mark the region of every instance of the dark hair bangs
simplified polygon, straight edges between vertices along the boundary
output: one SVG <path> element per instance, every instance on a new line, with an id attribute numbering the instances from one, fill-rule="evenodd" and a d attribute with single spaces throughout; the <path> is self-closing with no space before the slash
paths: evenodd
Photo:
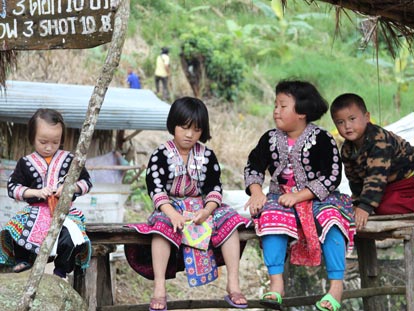
<path id="1" fill-rule="evenodd" d="M 176 125 L 177 126 L 181 126 L 186 125 L 190 126 L 194 124 L 198 128 L 202 130 L 202 134 L 199 140 L 204 143 L 211 138 L 210 133 L 208 112 L 206 107 L 202 101 L 196 98 L 188 97 L 184 97 L 176 100 L 172 105 L 170 109 L 169 114 L 167 118 L 167 128 L 170 134 L 174 135 Z"/>

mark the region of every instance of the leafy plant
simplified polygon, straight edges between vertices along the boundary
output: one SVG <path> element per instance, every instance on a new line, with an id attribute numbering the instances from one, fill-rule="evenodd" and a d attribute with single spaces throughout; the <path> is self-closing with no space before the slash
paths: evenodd
<path id="1" fill-rule="evenodd" d="M 181 42 L 181 61 L 183 69 L 195 95 L 195 96 L 212 95 L 225 98 L 226 100 L 233 101 L 237 99 L 237 96 L 244 80 L 244 74 L 246 69 L 246 65 L 245 61 L 234 48 L 232 38 L 228 35 L 214 35 L 205 28 L 200 29 L 195 29 L 191 32 L 182 34 L 180 38 Z"/>
<path id="2" fill-rule="evenodd" d="M 128 199 L 129 200 L 135 203 L 138 203 L 144 211 L 151 212 L 153 209 L 153 204 L 151 199 L 148 194 L 145 179 L 146 174 L 146 170 L 142 170 L 138 176 L 135 171 L 128 171 L 124 178 L 124 183 L 131 183 L 131 191 L 130 195 Z"/>

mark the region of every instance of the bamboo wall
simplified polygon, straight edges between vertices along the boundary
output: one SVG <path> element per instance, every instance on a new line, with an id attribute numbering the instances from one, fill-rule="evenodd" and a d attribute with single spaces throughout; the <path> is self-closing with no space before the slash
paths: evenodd
<path id="1" fill-rule="evenodd" d="M 16 124 L 4 122 L 0 122 L 0 158 L 12 160 L 18 160 L 19 158 L 32 152 L 33 148 L 29 143 L 27 137 L 27 126 L 24 124 Z M 93 157 L 105 154 L 116 149 L 116 135 L 117 131 L 105 130 L 95 130 L 87 157 Z M 64 149 L 74 152 L 80 135 L 80 130 L 76 129 L 68 128 L 66 132 Z"/>

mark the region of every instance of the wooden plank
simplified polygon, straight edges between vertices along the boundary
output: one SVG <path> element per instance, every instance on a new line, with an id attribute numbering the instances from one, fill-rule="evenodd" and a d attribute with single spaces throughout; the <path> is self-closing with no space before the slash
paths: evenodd
<path id="1" fill-rule="evenodd" d="M 413 221 L 405 220 L 388 220 L 386 221 L 368 221 L 365 227 L 362 231 L 361 229 L 360 231 L 365 232 L 374 232 L 372 233 L 390 231 L 403 228 L 412 227 L 414 226 L 414 219 Z"/>
<path id="2" fill-rule="evenodd" d="M 147 245 L 151 243 L 151 236 L 138 233 L 134 228 L 124 227 L 124 223 L 113 223 L 103 224 L 87 223 L 86 226 L 86 232 L 92 243 L 93 244 L 142 244 Z M 253 228 L 239 227 L 240 240 L 245 241 L 257 238 Z"/>
<path id="3" fill-rule="evenodd" d="M 29 1 L 23 0 L 0 0 L 0 41 L 1 39 L 0 51 L 11 50 L 73 49 L 81 49 L 94 47 L 111 41 L 114 27 L 114 19 L 116 8 L 111 6 L 111 0 L 33 0 Z"/>
<path id="4" fill-rule="evenodd" d="M 377 221 L 396 220 L 414 220 L 414 213 L 409 213 L 407 214 L 402 214 L 384 215 L 375 215 L 369 216 L 369 222 L 373 221 Z"/>
<path id="5" fill-rule="evenodd" d="M 228 304 L 222 299 L 218 299 L 214 300 L 188 300 L 168 301 L 168 310 L 176 310 L 181 309 L 185 310 L 196 309 L 217 309 L 221 308 L 226 309 L 230 308 Z M 405 291 L 405 286 L 399 286 L 397 287 L 378 287 L 366 289 L 361 289 L 348 291 L 344 291 L 343 300 L 364 297 L 374 297 L 386 295 L 404 295 Z M 283 307 L 293 307 L 313 305 L 323 296 L 321 295 L 308 295 L 310 296 L 286 297 L 283 300 Z M 138 305 L 125 305 L 105 306 L 99 307 L 95 310 L 100 311 L 147 311 L 149 306 L 148 304 L 140 304 Z M 263 309 L 264 307 L 260 304 L 258 299 L 249 299 L 248 304 L 248 309 L 255 308 Z"/>
<path id="6" fill-rule="evenodd" d="M 112 223 L 102 224 L 88 223 L 86 226 L 86 231 L 93 244 L 135 244 L 139 243 L 146 244 L 150 244 L 152 238 L 148 235 L 139 234 L 134 228 L 124 227 L 124 223 Z M 357 236 L 381 240 L 381 239 L 390 238 L 407 239 L 411 233 L 410 228 L 414 227 L 414 223 L 400 222 L 399 226 L 395 223 L 390 225 L 384 224 L 380 224 L 373 229 L 375 227 L 368 227 L 357 232 Z M 239 227 L 240 240 L 245 241 L 257 238 L 253 227 L 246 228 L 244 227 Z"/>
<path id="7" fill-rule="evenodd" d="M 402 294 L 406 293 L 405 287 L 400 288 L 392 287 L 379 287 L 379 282 L 375 242 L 375 239 L 379 239 L 391 237 L 402 239 L 410 241 L 413 233 L 414 223 L 407 221 L 408 218 L 404 217 L 403 226 L 401 220 L 391 219 L 383 222 L 381 215 L 376 220 L 372 220 L 375 224 L 359 231 L 356 237 L 356 243 L 360 268 L 362 288 L 353 294 L 344 293 L 344 299 L 362 297 L 364 302 L 364 310 L 369 311 L 382 311 L 385 306 L 381 298 L 375 297 L 385 295 Z M 112 223 L 110 224 L 86 224 L 86 230 L 88 235 L 94 245 L 132 244 L 130 243 L 151 244 L 151 236 L 139 234 L 134 228 L 124 227 L 124 223 Z M 228 307 L 224 301 L 217 301 L 209 302 L 197 300 L 192 300 L 181 302 L 173 301 L 168 304 L 169 310 L 180 309 L 219 308 L 224 308 Z M 300 306 L 312 304 L 322 296 L 310 296 L 308 297 L 292 297 L 284 299 L 284 306 Z M 97 310 L 147 310 L 149 305 L 145 304 L 136 306 L 111 306 L 110 308 L 105 303 L 100 306 L 96 304 Z M 239 227 L 240 240 L 244 241 L 257 238 L 253 227 L 247 228 Z M 413 259 L 406 261 L 406 267 L 407 271 L 412 271 L 413 267 Z M 249 307 L 254 308 L 261 308 L 257 301 L 249 301 Z M 405 252 L 412 251 L 413 246 L 410 244 L 406 244 Z M 92 273 L 100 274 L 103 271 L 94 270 Z M 407 282 L 407 286 L 413 286 L 413 281 Z M 407 290 L 407 299 L 410 299 L 408 292 L 408 287 Z M 107 257 L 101 264 L 108 261 Z M 108 273 L 104 272 L 104 276 L 107 277 Z M 386 222 L 392 222 L 387 226 Z M 102 296 L 98 290 L 97 294 Z M 354 294 L 358 296 L 353 297 Z"/>

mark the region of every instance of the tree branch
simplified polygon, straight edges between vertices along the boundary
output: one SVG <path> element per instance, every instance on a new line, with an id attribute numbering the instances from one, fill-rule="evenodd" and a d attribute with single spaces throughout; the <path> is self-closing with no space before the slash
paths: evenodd
<path id="1" fill-rule="evenodd" d="M 44 272 L 45 267 L 50 253 L 59 233 L 63 223 L 68 213 L 72 198 L 75 191 L 75 184 L 85 163 L 88 149 L 90 145 L 93 133 L 106 92 L 109 85 L 112 80 L 115 69 L 118 67 L 121 55 L 126 33 L 129 14 L 129 0 L 122 0 L 115 16 L 114 29 L 113 35 L 105 62 L 90 99 L 87 114 L 82 129 L 75 153 L 75 156 L 71 165 L 68 176 L 65 181 L 62 195 L 53 216 L 52 222 L 47 236 L 42 245 L 33 267 L 27 283 L 26 288 L 17 310 L 22 311 L 30 310 Z"/>

